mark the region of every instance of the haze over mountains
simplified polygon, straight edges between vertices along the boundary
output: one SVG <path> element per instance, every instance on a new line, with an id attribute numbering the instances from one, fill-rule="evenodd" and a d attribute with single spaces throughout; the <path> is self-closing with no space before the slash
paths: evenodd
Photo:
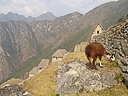
<path id="1" fill-rule="evenodd" d="M 118 19 L 123 15 L 126 16 L 127 13 L 128 15 L 128 0 L 119 0 L 121 1 L 107 3 L 99 6 L 94 9 L 83 15 L 77 12 L 71 13 L 57 18 L 53 15 L 51 13 L 47 13 L 47 17 L 46 14 L 44 17 L 43 15 L 36 18 L 30 17 L 27 18 L 21 15 L 10 13 L 6 15 L 2 14 L 0 16 L 0 47 L 0 82 L 3 80 L 7 79 L 10 75 L 10 73 L 13 78 L 15 74 L 15 76 L 18 77 L 25 73 L 25 72 L 30 70 L 39 63 L 39 61 L 43 58 L 50 58 L 50 57 L 55 50 L 59 48 L 64 48 L 68 51 L 73 51 L 74 45 L 83 41 L 85 41 L 89 40 L 91 34 L 94 29 L 99 22 L 103 27 L 105 29 L 117 23 Z M 43 19 L 41 18 L 45 18 L 45 20 Z M 47 20 L 45 17 L 46 16 Z"/>
<path id="2" fill-rule="evenodd" d="M 1 13 L 0 16 L 0 21 L 3 22 L 10 21 L 11 20 L 16 21 L 20 21 L 24 20 L 26 22 L 30 22 L 38 20 L 52 20 L 56 18 L 58 18 L 52 14 L 53 13 L 48 12 L 45 14 L 43 14 L 37 17 L 31 17 L 33 16 L 26 17 L 22 15 L 20 15 L 16 13 L 8 12 L 10 13 L 5 14 Z"/>

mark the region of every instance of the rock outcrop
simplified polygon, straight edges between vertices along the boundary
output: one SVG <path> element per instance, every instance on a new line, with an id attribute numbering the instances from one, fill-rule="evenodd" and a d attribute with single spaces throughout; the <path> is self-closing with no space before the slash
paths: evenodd
<path id="1" fill-rule="evenodd" d="M 12 85 L 6 85 L 5 87 L 1 88 L 0 89 L 0 96 L 33 96 L 27 92 L 28 91 L 23 90 L 23 88 L 18 85 L 14 84 Z"/>
<path id="2" fill-rule="evenodd" d="M 67 64 L 63 63 L 62 65 L 62 62 L 58 64 L 61 64 L 61 67 L 57 67 L 59 68 L 59 70 L 62 69 L 62 71 L 60 77 L 58 79 L 57 87 L 55 93 L 59 93 L 62 96 L 70 94 L 85 92 L 85 93 L 88 92 L 94 92 L 104 89 L 108 87 L 111 87 L 111 85 L 117 85 L 118 83 L 119 82 L 115 79 L 116 74 L 120 73 L 120 71 L 118 70 L 114 71 L 107 68 L 108 67 L 103 68 L 99 68 L 98 72 L 97 70 L 89 70 L 88 67 L 88 63 L 83 61 L 81 61 L 77 59 L 74 60 L 74 61 Z M 59 72 L 60 75 L 60 71 L 57 71 Z"/>

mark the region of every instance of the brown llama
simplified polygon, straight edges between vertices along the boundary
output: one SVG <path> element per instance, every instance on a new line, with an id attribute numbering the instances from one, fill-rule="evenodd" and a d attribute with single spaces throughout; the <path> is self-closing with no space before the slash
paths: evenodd
<path id="1" fill-rule="evenodd" d="M 104 54 L 107 58 L 110 58 L 113 62 L 115 59 L 114 54 L 112 54 L 112 55 L 107 52 L 106 51 L 104 47 L 102 47 L 104 46 L 99 43 L 91 43 L 87 45 L 85 49 L 85 53 L 87 57 L 87 58 L 89 61 L 89 63 L 92 70 L 93 68 L 93 67 L 91 63 L 91 58 L 93 58 L 93 64 L 95 69 L 97 70 L 95 60 L 96 62 L 97 57 L 99 57 L 100 66 L 102 69 L 101 59 Z"/>

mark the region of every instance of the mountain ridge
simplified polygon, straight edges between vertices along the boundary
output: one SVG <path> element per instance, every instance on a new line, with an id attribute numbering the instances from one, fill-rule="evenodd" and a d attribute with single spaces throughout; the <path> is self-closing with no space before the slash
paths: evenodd
<path id="1" fill-rule="evenodd" d="M 0 16 L 0 22 L 6 22 L 11 20 L 16 21 L 20 21 L 24 20 L 25 22 L 29 22 L 41 20 L 52 20 L 58 17 L 54 16 L 51 12 L 48 12 L 37 17 L 31 17 L 33 16 L 26 17 L 22 15 L 16 14 L 18 13 L 9 12 L 6 14 L 1 13 Z"/>

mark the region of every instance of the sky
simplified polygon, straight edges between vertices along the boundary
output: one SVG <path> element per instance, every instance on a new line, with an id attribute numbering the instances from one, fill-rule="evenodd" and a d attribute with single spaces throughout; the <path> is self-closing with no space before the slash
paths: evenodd
<path id="1" fill-rule="evenodd" d="M 71 13 L 76 12 L 76 11 L 80 13 L 84 14 L 96 7 L 102 4 L 113 1 L 119 1 L 117 0 L 0 0 L 0 13 L 8 14 L 6 13 L 10 12 L 17 13 L 20 15 L 24 15 L 26 17 L 31 16 L 36 17 L 42 14 L 44 14 L 48 12 L 50 12 L 54 14 L 56 16 L 61 16 Z"/>

